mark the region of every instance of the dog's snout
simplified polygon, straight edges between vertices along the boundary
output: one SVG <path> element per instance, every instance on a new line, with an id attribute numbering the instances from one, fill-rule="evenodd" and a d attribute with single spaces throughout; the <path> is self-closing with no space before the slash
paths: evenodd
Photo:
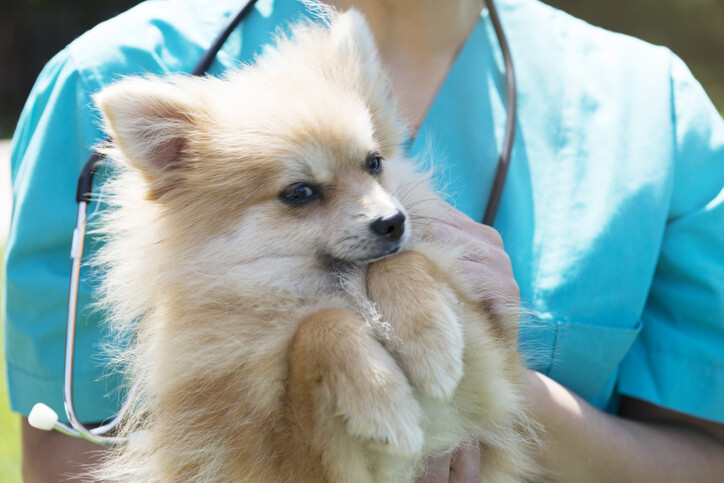
<path id="1" fill-rule="evenodd" d="M 405 229 L 404 224 L 406 219 L 405 214 L 398 210 L 393 216 L 381 217 L 372 222 L 370 225 L 371 230 L 377 235 L 391 241 L 398 241 L 402 236 Z"/>

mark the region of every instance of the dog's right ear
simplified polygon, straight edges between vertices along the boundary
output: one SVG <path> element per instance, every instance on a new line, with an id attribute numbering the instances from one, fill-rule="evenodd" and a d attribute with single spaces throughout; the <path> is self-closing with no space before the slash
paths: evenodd
<path id="1" fill-rule="evenodd" d="M 126 78 L 104 89 L 93 97 L 103 116 L 106 130 L 111 137 L 115 146 L 121 153 L 128 165 L 144 174 L 149 180 L 158 180 L 164 174 L 183 166 L 183 151 L 187 141 L 196 128 L 197 118 L 203 110 L 200 103 L 190 96 L 189 91 L 169 81 L 150 77 L 142 78 Z"/>

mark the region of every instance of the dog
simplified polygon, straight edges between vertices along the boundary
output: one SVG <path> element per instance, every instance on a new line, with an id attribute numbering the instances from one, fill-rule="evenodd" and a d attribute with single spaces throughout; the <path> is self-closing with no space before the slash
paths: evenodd
<path id="1" fill-rule="evenodd" d="M 429 222 L 439 216 L 440 199 L 401 149 L 406 133 L 367 25 L 361 14 L 351 9 L 324 24 L 299 24 L 254 62 L 222 77 L 128 77 L 106 88 L 94 97 L 112 141 L 101 148 L 119 172 L 108 183 L 110 209 L 100 224 L 107 240 L 94 263 L 103 270 L 102 303 L 115 334 L 129 341 L 114 356 L 139 387 L 120 433 L 130 438 L 129 444 L 116 448 L 96 476 L 111 481 L 333 481 L 337 482 L 412 481 L 424 472 L 426 458 L 466 445 L 480 445 L 483 481 L 528 481 L 535 478 L 535 425 L 523 407 L 523 368 L 516 350 L 517 314 L 490 312 L 466 297 L 465 281 L 455 268 L 465 249 L 445 245 L 431 236 Z"/>

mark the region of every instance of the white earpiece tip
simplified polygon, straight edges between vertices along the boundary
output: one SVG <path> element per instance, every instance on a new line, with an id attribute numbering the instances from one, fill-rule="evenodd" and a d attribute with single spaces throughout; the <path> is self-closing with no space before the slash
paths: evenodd
<path id="1" fill-rule="evenodd" d="M 56 412 L 48 406 L 42 403 L 36 403 L 32 409 L 28 417 L 28 421 L 30 425 L 37 429 L 48 431 L 52 430 L 58 421 L 58 416 Z"/>

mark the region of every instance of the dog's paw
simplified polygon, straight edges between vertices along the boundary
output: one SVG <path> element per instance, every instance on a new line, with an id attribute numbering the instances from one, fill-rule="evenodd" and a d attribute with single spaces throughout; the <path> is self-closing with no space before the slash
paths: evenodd
<path id="1" fill-rule="evenodd" d="M 367 279 L 368 294 L 383 320 L 391 325 L 393 334 L 381 341 L 397 360 L 411 383 L 424 394 L 440 400 L 447 400 L 451 398 L 463 374 L 463 331 L 457 312 L 459 302 L 452 288 L 445 280 L 444 274 L 426 257 L 416 252 L 405 252 L 399 255 L 375 263 L 368 268 Z"/>
<path id="2" fill-rule="evenodd" d="M 404 410 L 399 410 L 395 413 L 379 411 L 373 416 L 369 417 L 359 414 L 347 416 L 346 421 L 348 430 L 353 436 L 368 440 L 372 446 L 390 453 L 410 456 L 418 454 L 422 451 L 424 440 L 424 435 L 419 423 L 420 408 L 416 403 L 415 407 Z"/>
<path id="3" fill-rule="evenodd" d="M 391 375 L 386 368 L 380 368 L 377 381 L 363 394 L 358 394 L 353 398 L 341 397 L 338 402 L 338 415 L 342 417 L 350 434 L 369 441 L 373 446 L 395 454 L 410 455 L 418 454 L 422 449 L 424 441 L 424 435 L 420 425 L 422 411 L 408 383 L 399 368 L 395 367 L 397 373 Z"/>
<path id="4" fill-rule="evenodd" d="M 463 354 L 464 346 L 463 331 L 456 314 L 444 296 L 440 294 L 440 302 L 433 304 L 433 310 L 427 314 L 429 319 L 424 331 L 419 332 L 416 337 L 408 338 L 400 342 L 397 351 L 400 363 L 412 384 L 416 386 L 421 392 L 436 399 L 444 401 L 451 399 L 455 390 L 463 375 Z"/>

